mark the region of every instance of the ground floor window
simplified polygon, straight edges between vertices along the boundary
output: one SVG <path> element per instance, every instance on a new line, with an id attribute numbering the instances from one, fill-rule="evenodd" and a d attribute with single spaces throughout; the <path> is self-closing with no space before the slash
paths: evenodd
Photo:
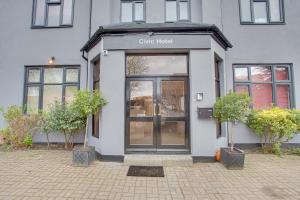
<path id="1" fill-rule="evenodd" d="M 100 62 L 99 60 L 94 63 L 93 72 L 93 90 L 98 90 L 99 92 L 100 86 Z M 99 138 L 99 125 L 100 121 L 99 116 L 100 118 L 100 112 L 97 112 L 97 113 L 93 115 L 92 120 L 92 136 Z"/>
<path id="2" fill-rule="evenodd" d="M 80 66 L 30 66 L 25 68 L 25 79 L 24 106 L 26 112 L 35 112 L 39 110 L 48 110 L 50 105 L 56 101 L 60 101 L 64 103 L 68 103 L 72 100 L 75 93 L 80 87 Z"/>
<path id="3" fill-rule="evenodd" d="M 245 92 L 249 94 L 252 98 L 253 108 L 258 109 L 264 109 L 272 107 L 274 105 L 283 108 L 293 108 L 293 103 L 292 99 L 293 95 L 293 86 L 291 66 L 284 64 L 274 64 L 270 65 L 266 64 L 267 65 L 234 65 L 234 88 L 236 92 L 240 93 Z"/>

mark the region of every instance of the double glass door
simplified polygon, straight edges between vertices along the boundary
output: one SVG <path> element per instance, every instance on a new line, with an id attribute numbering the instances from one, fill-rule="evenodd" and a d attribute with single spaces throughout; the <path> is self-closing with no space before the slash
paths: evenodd
<path id="1" fill-rule="evenodd" d="M 126 85 L 126 151 L 151 151 L 188 150 L 189 146 L 188 129 L 188 96 L 187 77 L 164 77 L 146 78 L 127 78 Z"/>

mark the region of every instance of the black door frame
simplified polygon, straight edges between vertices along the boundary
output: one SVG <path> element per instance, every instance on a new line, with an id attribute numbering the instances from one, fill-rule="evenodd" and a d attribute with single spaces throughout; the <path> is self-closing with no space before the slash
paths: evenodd
<path id="1" fill-rule="evenodd" d="M 142 152 L 147 152 L 158 153 L 162 152 L 175 153 L 190 153 L 190 102 L 189 79 L 189 75 L 179 76 L 146 76 L 134 76 L 126 77 L 125 90 L 125 153 Z M 161 101 L 161 96 L 160 85 L 162 81 L 169 81 L 174 81 L 179 80 L 185 82 L 185 117 L 166 117 L 162 118 L 160 115 L 157 115 L 159 107 L 158 105 Z M 130 81 L 153 81 L 153 105 L 155 105 L 155 111 L 152 117 L 130 117 Z M 161 122 L 163 118 L 165 121 L 185 121 L 185 145 L 161 145 L 160 138 L 161 130 Z M 130 121 L 149 121 L 153 122 L 153 145 L 130 145 L 130 134 L 129 125 Z"/>

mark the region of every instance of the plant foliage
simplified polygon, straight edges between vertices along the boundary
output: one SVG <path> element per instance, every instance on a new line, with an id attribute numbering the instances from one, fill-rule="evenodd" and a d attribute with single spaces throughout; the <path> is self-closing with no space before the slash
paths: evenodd
<path id="1" fill-rule="evenodd" d="M 6 145 L 10 145 L 15 148 L 16 147 L 30 147 L 29 142 L 29 137 L 32 140 L 33 135 L 36 133 L 38 125 L 38 116 L 37 114 L 27 115 L 23 115 L 23 108 L 15 105 L 10 105 L 12 106 L 8 106 L 7 110 L 1 109 L 4 118 L 7 124 L 7 127 L 0 131 L 3 138 L 4 142 Z"/>
<path id="2" fill-rule="evenodd" d="M 264 110 L 253 110 L 248 119 L 247 124 L 262 140 L 263 144 L 263 151 L 271 151 L 279 155 L 281 154 L 281 144 L 288 141 L 292 139 L 299 130 L 299 111 L 294 111 L 283 109 L 276 107 L 270 109 Z"/>
<path id="3" fill-rule="evenodd" d="M 85 123 L 86 129 L 84 143 L 84 147 L 86 147 L 87 143 L 87 129 L 88 117 L 92 115 L 97 113 L 101 108 L 107 104 L 107 101 L 103 98 L 101 93 L 98 91 L 91 92 L 87 90 L 82 90 L 77 92 L 74 96 L 74 100 L 73 101 L 70 105 L 71 110 L 75 113 L 78 113 L 81 117 L 86 119 Z"/>
<path id="4" fill-rule="evenodd" d="M 91 92 L 87 90 L 80 90 L 74 95 L 74 99 L 70 105 L 71 109 L 75 112 L 79 112 L 79 113 L 83 118 L 87 118 L 89 116 L 94 114 L 98 112 L 100 108 L 101 108 L 107 104 L 106 100 L 102 97 L 102 94 L 98 91 Z"/>
<path id="5" fill-rule="evenodd" d="M 246 121 L 247 114 L 248 114 L 250 110 L 249 108 L 251 101 L 250 97 L 246 94 L 239 94 L 232 92 L 229 93 L 229 94 L 223 97 L 218 98 L 218 99 L 214 106 L 214 117 L 221 122 L 232 122 L 239 121 L 243 122 Z"/>
<path id="6" fill-rule="evenodd" d="M 74 133 L 78 132 L 80 130 L 84 127 L 85 123 L 85 119 L 78 113 L 80 112 L 74 112 L 69 106 L 59 102 L 55 102 L 54 104 L 50 106 L 50 111 L 47 118 L 49 123 L 47 126 L 52 130 L 57 133 L 63 133 L 65 138 L 65 146 L 66 150 L 69 146 L 73 146 L 73 141 L 72 141 Z"/>
<path id="7" fill-rule="evenodd" d="M 223 97 L 218 98 L 214 106 L 214 112 L 213 114 L 216 119 L 220 122 L 239 122 L 237 121 L 245 122 L 250 109 L 249 109 L 251 101 L 250 97 L 246 94 L 239 94 L 232 92 L 229 93 L 229 94 Z M 231 151 L 233 151 L 234 147 L 233 135 L 233 131 L 231 129 L 230 135 Z"/>

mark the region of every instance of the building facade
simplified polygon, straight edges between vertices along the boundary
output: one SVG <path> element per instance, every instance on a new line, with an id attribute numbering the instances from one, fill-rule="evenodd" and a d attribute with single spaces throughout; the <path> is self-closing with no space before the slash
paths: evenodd
<path id="1" fill-rule="evenodd" d="M 90 119 L 88 142 L 102 155 L 107 156 L 123 157 L 126 153 L 138 153 L 145 152 L 169 154 L 177 153 L 190 154 L 194 157 L 212 157 L 217 149 L 228 145 L 227 124 L 219 124 L 211 118 L 211 111 L 216 99 L 232 90 L 239 92 L 247 92 L 252 98 L 254 108 L 267 108 L 274 105 L 284 108 L 299 108 L 300 72 L 300 41 L 298 37 L 300 33 L 300 2 L 296 0 L 68 0 L 13 0 L 0 2 L 1 41 L 0 46 L 0 105 L 5 107 L 12 104 L 24 105 L 28 112 L 39 109 L 47 110 L 50 103 L 57 99 L 67 103 L 76 90 L 87 88 L 91 90 L 100 89 L 109 103 L 97 114 Z M 251 145 L 260 143 L 260 139 L 242 124 L 233 127 L 235 143 Z M 45 142 L 44 135 L 35 135 L 34 142 Z M 50 139 L 56 142 L 61 142 L 63 138 L 53 134 Z M 300 143 L 300 136 L 289 142 L 295 144 Z M 82 142 L 83 138 L 80 134 L 76 137 L 76 142 Z M 4 120 L 0 118 L 0 127 L 4 126 Z"/>

